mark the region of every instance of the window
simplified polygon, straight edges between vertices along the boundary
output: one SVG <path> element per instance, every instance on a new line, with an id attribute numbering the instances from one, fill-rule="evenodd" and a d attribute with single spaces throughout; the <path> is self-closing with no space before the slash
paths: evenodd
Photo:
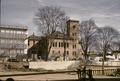
<path id="1" fill-rule="evenodd" d="M 14 35 L 16 32 L 14 29 L 13 31 Z"/>
<path id="2" fill-rule="evenodd" d="M 5 30 L 1 30 L 1 32 L 5 33 Z"/>
<path id="3" fill-rule="evenodd" d="M 25 51 L 21 50 L 21 54 L 25 53 L 23 52 Z"/>
<path id="4" fill-rule="evenodd" d="M 53 41 L 53 48 L 55 46 Z"/>
<path id="5" fill-rule="evenodd" d="M 67 47 L 68 49 L 69 47 L 69 43 L 66 43 Z"/>
<path id="6" fill-rule="evenodd" d="M 73 25 L 73 29 L 77 28 L 75 27 L 77 26 Z"/>
<path id="7" fill-rule="evenodd" d="M 78 34 L 74 33 L 75 36 Z"/>
<path id="8" fill-rule="evenodd" d="M 55 42 L 55 47 L 57 47 L 57 42 Z"/>
<path id="9" fill-rule="evenodd" d="M 20 52 L 20 50 L 17 50 L 17 54 L 21 53 Z"/>
<path id="10" fill-rule="evenodd" d="M 65 46 L 64 45 L 62 41 L 61 43 L 61 47 Z"/>
<path id="11" fill-rule="evenodd" d="M 77 34 L 76 33 L 72 33 L 72 36 L 76 36 Z"/>
<path id="12" fill-rule="evenodd" d="M 69 43 L 64 43 L 65 47 L 68 48 L 69 47 Z"/>
<path id="13" fill-rule="evenodd" d="M 12 33 L 12 30 L 9 30 L 9 33 Z"/>
<path id="14" fill-rule="evenodd" d="M 74 36 L 74 33 L 72 33 L 72 36 Z"/>
<path id="15" fill-rule="evenodd" d="M 66 48 L 66 43 L 64 41 L 64 45 Z"/>
<path id="16" fill-rule="evenodd" d="M 67 55 L 69 55 L 69 51 L 67 51 Z"/>
<path id="17" fill-rule="evenodd" d="M 21 31 L 17 31 L 17 34 L 21 34 Z"/>
<path id="18" fill-rule="evenodd" d="M 59 41 L 59 47 L 61 47 L 61 43 Z"/>
<path id="19" fill-rule="evenodd" d="M 53 49 L 52 54 L 54 54 L 54 50 Z"/>
<path id="20" fill-rule="evenodd" d="M 24 34 L 23 30 L 22 32 L 21 30 L 21 34 Z"/>
<path id="21" fill-rule="evenodd" d="M 57 47 L 57 42 L 53 42 L 52 46 L 55 47 Z"/>
<path id="22" fill-rule="evenodd" d="M 75 57 L 76 55 L 76 50 L 74 53 Z"/>
<path id="23" fill-rule="evenodd" d="M 73 56 L 76 56 L 76 51 L 73 51 Z"/>
<path id="24" fill-rule="evenodd" d="M 76 49 L 76 45 L 75 43 L 75 47 Z"/>
<path id="25" fill-rule="evenodd" d="M 74 44 L 73 47 L 73 49 L 76 49 L 76 44 Z"/>
<path id="26" fill-rule="evenodd" d="M 30 41 L 28 41 L 28 47 L 30 45 Z"/>
<path id="27" fill-rule="evenodd" d="M 1 39 L 1 43 L 5 43 L 5 40 L 3 39 Z"/>
<path id="28" fill-rule="evenodd" d="M 6 30 L 6 33 L 9 33 L 9 30 Z"/>

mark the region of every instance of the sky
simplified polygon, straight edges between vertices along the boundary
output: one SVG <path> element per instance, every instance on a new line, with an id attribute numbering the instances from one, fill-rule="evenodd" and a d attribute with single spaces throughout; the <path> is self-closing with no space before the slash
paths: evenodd
<path id="1" fill-rule="evenodd" d="M 120 0 L 1 0 L 1 23 L 7 25 L 19 25 L 28 26 L 29 31 L 29 35 L 30 34 L 39 32 L 37 31 L 37 27 L 33 21 L 34 21 L 35 15 L 39 7 L 40 8 L 46 6 L 60 6 L 66 13 L 70 18 L 70 19 L 79 20 L 80 22 L 84 20 L 87 20 L 91 18 L 95 20 L 96 24 L 100 27 L 106 26 L 111 26 L 120 31 Z"/>

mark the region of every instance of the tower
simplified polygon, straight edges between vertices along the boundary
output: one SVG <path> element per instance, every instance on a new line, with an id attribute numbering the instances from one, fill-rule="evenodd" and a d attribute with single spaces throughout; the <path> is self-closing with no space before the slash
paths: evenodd
<path id="1" fill-rule="evenodd" d="M 77 39 L 77 32 L 79 24 L 79 21 L 75 20 L 68 20 L 67 23 L 67 36 L 74 39 Z"/>

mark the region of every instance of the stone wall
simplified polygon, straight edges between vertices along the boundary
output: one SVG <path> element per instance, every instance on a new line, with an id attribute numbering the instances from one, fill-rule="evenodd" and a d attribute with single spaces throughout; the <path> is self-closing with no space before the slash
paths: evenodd
<path id="1" fill-rule="evenodd" d="M 29 62 L 29 69 L 39 69 L 52 70 L 59 70 L 72 69 L 79 67 L 80 62 L 78 61 L 50 61 L 46 62 Z"/>

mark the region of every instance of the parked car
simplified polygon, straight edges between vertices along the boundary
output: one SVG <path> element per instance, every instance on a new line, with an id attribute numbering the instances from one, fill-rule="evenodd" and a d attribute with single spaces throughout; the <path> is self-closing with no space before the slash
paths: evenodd
<path id="1" fill-rule="evenodd" d="M 113 71 L 113 76 L 118 77 L 120 77 L 120 68 L 116 68 L 118 69 L 114 72 Z"/>

